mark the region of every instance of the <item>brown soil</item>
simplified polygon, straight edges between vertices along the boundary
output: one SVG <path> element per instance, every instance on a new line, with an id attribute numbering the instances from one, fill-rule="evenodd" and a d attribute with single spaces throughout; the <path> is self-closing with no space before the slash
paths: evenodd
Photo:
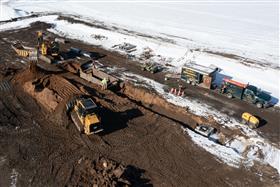
<path id="1" fill-rule="evenodd" d="M 150 181 L 141 177 L 141 170 L 136 168 L 132 166 L 125 166 L 121 164 L 111 160 L 106 159 L 102 157 L 92 161 L 91 159 L 87 158 L 82 158 L 75 163 L 72 170 L 72 176 L 67 186 L 107 186 L 116 186 L 120 187 L 123 186 L 127 187 L 132 186 L 144 186 L 142 185 L 148 186 L 147 182 Z"/>

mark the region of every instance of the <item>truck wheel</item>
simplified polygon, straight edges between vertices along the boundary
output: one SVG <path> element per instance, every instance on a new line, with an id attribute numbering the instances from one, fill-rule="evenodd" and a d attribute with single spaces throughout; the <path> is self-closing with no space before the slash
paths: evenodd
<path id="1" fill-rule="evenodd" d="M 229 99 L 233 98 L 233 95 L 230 93 L 228 93 L 227 96 Z"/>
<path id="2" fill-rule="evenodd" d="M 259 103 L 256 103 L 257 108 L 263 108 L 263 104 L 258 102 Z"/>

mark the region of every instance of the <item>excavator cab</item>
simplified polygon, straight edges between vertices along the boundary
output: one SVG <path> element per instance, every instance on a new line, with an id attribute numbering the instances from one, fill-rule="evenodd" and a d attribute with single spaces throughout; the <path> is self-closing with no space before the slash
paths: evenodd
<path id="1" fill-rule="evenodd" d="M 51 56 L 55 57 L 59 55 L 59 43 L 54 41 L 53 40 L 50 44 L 49 50 L 50 48 L 50 52 L 49 52 Z"/>
<path id="2" fill-rule="evenodd" d="M 103 131 L 102 125 L 101 124 L 101 120 L 97 113 L 99 109 L 97 105 L 95 104 L 91 98 L 78 98 L 76 102 L 74 109 L 71 113 L 71 117 L 74 123 L 80 132 L 88 135 L 93 134 L 99 133 L 99 132 Z"/>

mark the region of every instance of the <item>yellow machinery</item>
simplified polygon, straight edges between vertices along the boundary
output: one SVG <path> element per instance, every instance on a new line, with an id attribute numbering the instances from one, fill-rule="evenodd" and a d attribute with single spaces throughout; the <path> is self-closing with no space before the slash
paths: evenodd
<path id="1" fill-rule="evenodd" d="M 38 31 L 37 34 L 37 42 L 38 48 L 41 54 L 45 56 L 48 55 L 53 56 L 51 57 L 55 57 L 59 55 L 59 46 L 58 42 L 54 41 L 50 41 L 50 40 L 44 38 L 42 31 Z"/>
<path id="2" fill-rule="evenodd" d="M 74 101 L 73 109 L 70 113 L 71 118 L 79 131 L 88 135 L 95 133 L 95 134 L 100 132 L 103 131 L 100 118 L 97 114 L 99 109 L 92 99 L 90 98 L 79 98 Z"/>
<path id="3" fill-rule="evenodd" d="M 29 57 L 32 52 L 36 51 L 36 49 L 34 48 L 27 47 L 23 45 L 19 42 L 17 42 L 11 45 L 11 46 L 14 51 L 20 56 L 25 57 Z"/>
<path id="4" fill-rule="evenodd" d="M 251 114 L 246 112 L 245 111 L 242 115 L 242 123 L 247 125 L 252 129 L 254 129 L 258 127 L 259 125 L 259 119 Z"/>

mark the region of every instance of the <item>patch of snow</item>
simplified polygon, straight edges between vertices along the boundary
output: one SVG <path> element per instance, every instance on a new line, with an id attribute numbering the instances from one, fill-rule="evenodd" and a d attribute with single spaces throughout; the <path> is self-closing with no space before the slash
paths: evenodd
<path id="1" fill-rule="evenodd" d="M 10 19 L 26 16 L 29 14 L 27 12 L 22 10 L 16 9 L 13 8 L 8 5 L 7 2 L 1 0 L 1 4 L 0 7 L 1 5 L 0 16 L 0 21 L 10 20 Z"/>
<path id="2" fill-rule="evenodd" d="M 19 173 L 15 170 L 17 169 L 12 169 L 12 172 L 10 177 L 11 181 L 10 187 L 16 187 L 17 181 L 18 181 L 18 177 Z"/>
<path id="3" fill-rule="evenodd" d="M 0 22 L 0 30 L 1 32 L 9 30 L 18 29 L 20 29 L 28 27 L 33 23 L 39 21 L 49 23 L 53 23 L 55 19 L 56 20 L 58 16 L 54 15 L 49 15 L 51 16 L 45 16 L 32 18 L 20 20 L 15 22 L 11 22 L 2 24 Z"/>
<path id="4" fill-rule="evenodd" d="M 214 155 L 224 162 L 230 166 L 238 168 L 240 165 L 242 158 L 242 156 L 236 152 L 235 153 L 234 149 L 220 145 L 212 141 L 207 138 L 196 133 L 188 129 L 185 129 L 183 128 L 184 131 L 188 133 L 188 134 L 196 144 L 203 148 L 207 151 Z"/>

